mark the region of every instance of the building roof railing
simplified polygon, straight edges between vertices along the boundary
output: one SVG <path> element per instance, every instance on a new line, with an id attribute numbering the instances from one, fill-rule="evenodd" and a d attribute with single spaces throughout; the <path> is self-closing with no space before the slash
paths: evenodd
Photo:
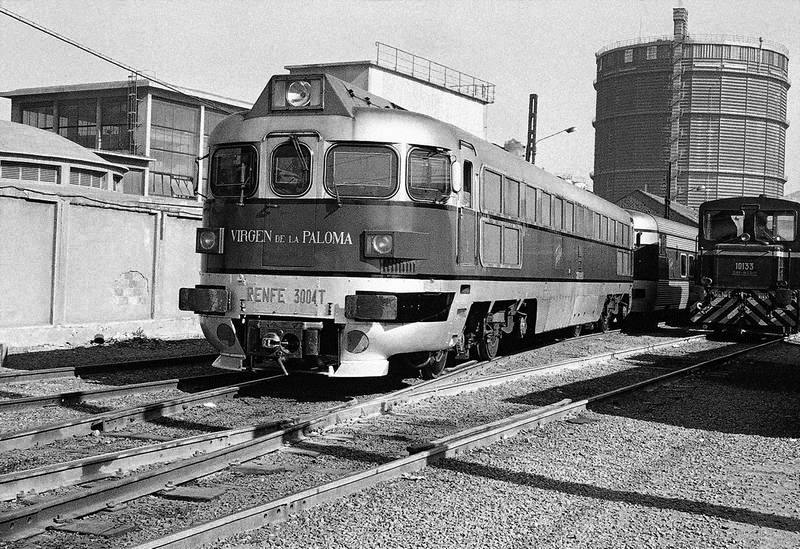
<path id="1" fill-rule="evenodd" d="M 494 103 L 495 85 L 483 80 L 408 52 L 376 41 L 377 51 L 376 65 L 442 87 L 462 95 L 476 99 L 486 103 Z"/>
<path id="2" fill-rule="evenodd" d="M 782 44 L 757 37 L 749 35 L 717 34 L 690 34 L 686 36 L 685 41 L 689 43 L 704 43 L 733 44 L 759 47 L 780 53 L 788 57 L 789 51 L 787 47 Z M 595 54 L 597 58 L 608 52 L 620 48 L 630 46 L 649 44 L 649 43 L 666 41 L 670 42 L 674 39 L 674 35 L 662 35 L 658 36 L 651 36 L 625 40 L 616 42 L 606 46 L 601 49 Z"/>

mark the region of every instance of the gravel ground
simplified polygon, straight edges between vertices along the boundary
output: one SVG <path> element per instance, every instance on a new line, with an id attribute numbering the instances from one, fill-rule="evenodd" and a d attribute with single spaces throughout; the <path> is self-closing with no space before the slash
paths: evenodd
<path id="1" fill-rule="evenodd" d="M 114 547 L 144 540 L 196 522 L 201 522 L 228 511 L 261 503 L 299 489 L 330 480 L 403 455 L 409 443 L 426 441 L 464 428 L 568 397 L 575 398 L 586 396 L 585 390 L 622 385 L 636 378 L 652 374 L 664 365 L 653 367 L 653 362 L 667 356 L 674 366 L 690 358 L 714 353 L 723 343 L 703 342 L 683 345 L 665 352 L 641 355 L 630 362 L 613 361 L 598 367 L 580 369 L 564 368 L 555 373 L 542 373 L 525 380 L 453 398 L 440 398 L 400 408 L 395 413 L 374 419 L 352 422 L 322 436 L 310 439 L 299 446 L 320 452 L 317 456 L 281 453 L 264 457 L 260 462 L 279 469 L 286 469 L 285 473 L 254 477 L 227 471 L 201 480 L 198 485 L 229 486 L 229 491 L 214 503 L 200 505 L 151 497 L 133 502 L 126 508 L 107 517 L 119 525 L 137 523 L 141 529 L 119 541 L 49 533 L 29 541 L 30 547 Z M 469 544 L 468 539 L 481 540 L 485 538 L 465 537 L 469 531 L 467 525 L 480 525 L 484 520 L 499 524 L 509 523 L 508 505 L 501 502 L 491 508 L 507 518 L 499 519 L 489 512 L 482 520 L 472 519 L 465 524 L 446 507 L 429 509 L 422 505 L 397 508 L 403 513 L 390 528 L 411 527 L 422 518 L 428 518 L 444 511 L 443 523 L 461 533 L 459 544 Z M 204 415 L 199 421 L 183 415 L 179 421 L 186 424 L 200 423 L 208 428 L 212 419 L 228 425 L 232 417 L 241 417 L 241 412 L 234 414 L 225 405 L 241 408 L 241 402 L 249 402 L 250 418 L 266 421 L 274 418 L 276 404 L 263 396 L 251 402 L 241 399 L 221 403 L 213 411 L 195 409 Z M 369 518 L 361 516 L 359 524 L 368 530 L 347 529 L 342 538 L 330 537 L 330 546 L 426 546 L 412 535 L 406 545 L 404 535 L 378 543 L 380 537 L 368 529 Z M 307 410 L 323 397 L 304 383 L 304 397 L 285 410 Z M 343 500 L 348 507 L 356 507 L 355 501 L 366 501 L 383 517 L 387 512 L 370 495 L 363 495 Z M 318 521 L 326 529 L 338 523 L 337 511 L 327 515 L 327 506 L 308 514 L 322 513 Z M 553 353 L 553 348 L 528 352 L 509 362 L 508 367 L 525 365 L 526 361 L 535 361 L 536 352 Z M 326 541 L 305 535 L 294 547 L 326 546 Z M 282 543 L 266 534 L 265 538 L 257 537 L 256 546 Z M 589 354 L 567 346 L 564 354 Z M 547 521 L 540 509 L 534 513 L 538 521 Z M 330 397 L 330 386 L 323 384 L 321 392 Z M 431 469 L 423 472 L 422 477 L 427 480 L 435 471 Z M 417 485 L 419 481 L 405 480 L 398 483 Z M 386 528 L 386 523 L 376 523 L 375 528 Z M 471 508 L 481 509 L 477 503 L 470 503 Z M 594 348 L 591 354 L 607 350 Z M 147 432 L 153 432 L 153 425 L 147 425 Z M 620 475 L 613 473 L 611 479 L 618 480 Z M 238 540 L 222 546 L 235 546 Z M 466 480 L 462 479 L 457 483 L 466 486 Z M 354 512 L 369 514 L 369 509 Z M 601 339 L 599 345 L 611 344 Z M 644 344 L 639 336 L 636 344 Z M 486 546 L 476 542 L 471 546 Z M 261 536 L 265 529 L 254 535 Z"/>
<path id="2" fill-rule="evenodd" d="M 800 430 L 800 359 L 800 346 L 784 343 L 768 352 L 648 391 L 597 405 L 577 422 L 557 422 L 454 459 L 445 460 L 415 475 L 383 484 L 292 517 L 287 523 L 250 532 L 215 545 L 220 548 L 381 547 L 555 547 L 682 547 L 800 547 L 800 457 L 796 448 Z"/>

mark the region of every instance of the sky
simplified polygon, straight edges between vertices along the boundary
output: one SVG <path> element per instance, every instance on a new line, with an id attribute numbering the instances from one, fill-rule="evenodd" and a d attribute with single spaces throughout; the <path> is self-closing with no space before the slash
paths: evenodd
<path id="1" fill-rule="evenodd" d="M 451 0 L 239 0 L 114 0 L 92 1 L 58 0 L 0 0 L 0 5 L 113 58 L 173 84 L 254 102 L 272 74 L 284 73 L 286 65 L 375 59 L 377 40 L 496 84 L 496 101 L 488 107 L 488 139 L 501 144 L 512 138 L 526 142 L 529 93 L 539 94 L 538 135 L 543 136 L 574 125 L 577 131 L 552 137 L 537 146 L 537 165 L 552 172 L 587 177 L 593 168 L 595 100 L 596 51 L 618 41 L 672 34 L 672 7 L 687 8 L 689 33 L 757 36 L 788 47 L 790 80 L 800 60 L 800 0 Z M 0 91 L 27 87 L 121 80 L 129 73 L 0 14 Z M 785 193 L 800 191 L 800 88 L 789 89 Z"/>

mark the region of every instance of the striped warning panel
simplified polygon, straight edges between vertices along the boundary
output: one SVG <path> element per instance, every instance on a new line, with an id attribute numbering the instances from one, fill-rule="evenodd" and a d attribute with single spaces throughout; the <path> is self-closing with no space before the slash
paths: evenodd
<path id="1" fill-rule="evenodd" d="M 796 331 L 800 325 L 799 311 L 797 302 L 793 301 L 789 306 L 780 308 L 774 306 L 774 299 L 771 294 L 760 292 L 733 292 L 729 294 L 715 296 L 710 302 L 701 306 L 690 319 L 693 324 L 706 324 L 711 325 L 734 326 L 744 328 L 777 329 L 781 331 Z"/>

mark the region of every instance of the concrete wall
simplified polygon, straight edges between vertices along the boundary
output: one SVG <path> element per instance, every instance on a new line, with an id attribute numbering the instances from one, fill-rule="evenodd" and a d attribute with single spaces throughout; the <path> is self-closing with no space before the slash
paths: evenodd
<path id="1" fill-rule="evenodd" d="M 200 257 L 194 251 L 195 228 L 200 226 L 201 208 L 154 203 L 148 204 L 125 198 L 109 198 L 110 193 L 58 195 L 36 188 L 17 188 L 0 184 L 0 234 L 3 238 L 3 251 L 0 255 L 0 342 L 12 349 L 86 344 L 99 332 L 106 338 L 126 338 L 137 332 L 152 337 L 202 337 L 196 319 L 192 314 L 179 311 L 177 307 L 178 288 L 199 282 Z"/>
<path id="2" fill-rule="evenodd" d="M 368 90 L 409 110 L 425 114 L 455 125 L 474 134 L 483 139 L 487 139 L 486 116 L 486 106 L 482 103 L 405 76 L 371 66 L 368 77 Z"/>

